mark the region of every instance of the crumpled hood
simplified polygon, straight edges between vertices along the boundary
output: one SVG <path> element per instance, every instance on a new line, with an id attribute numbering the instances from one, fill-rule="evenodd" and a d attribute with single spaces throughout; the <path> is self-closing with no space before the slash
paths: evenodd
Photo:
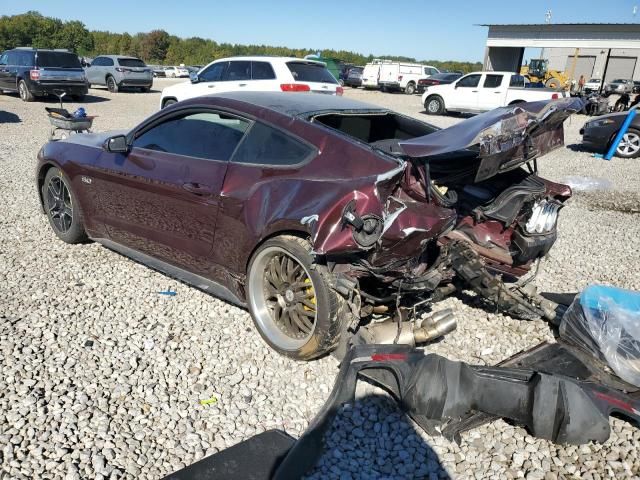
<path id="1" fill-rule="evenodd" d="M 129 132 L 125 130 L 112 130 L 112 131 L 96 133 L 80 133 L 71 135 L 66 139 L 58 141 L 63 142 L 70 143 L 92 147 L 97 147 L 101 148 L 105 141 L 109 138 L 116 135 L 125 135 Z"/>
<path id="2" fill-rule="evenodd" d="M 469 157 L 474 159 L 481 158 L 481 163 L 474 181 L 481 181 L 503 171 L 516 167 L 525 162 L 541 156 L 559 147 L 564 144 L 563 121 L 572 114 L 583 109 L 585 103 L 582 99 L 569 97 L 557 100 L 533 102 L 499 108 L 468 119 L 448 128 L 420 137 L 400 142 L 400 146 L 409 157 L 422 158 L 436 156 L 472 148 L 477 149 L 477 154 Z"/>

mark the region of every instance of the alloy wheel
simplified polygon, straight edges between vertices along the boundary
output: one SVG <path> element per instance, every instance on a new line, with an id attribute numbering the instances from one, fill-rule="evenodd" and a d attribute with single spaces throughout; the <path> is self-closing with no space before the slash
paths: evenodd
<path id="1" fill-rule="evenodd" d="M 22 81 L 18 86 L 20 98 L 23 100 L 25 100 L 27 96 L 26 87 L 24 83 Z"/>
<path id="2" fill-rule="evenodd" d="M 432 99 L 432 100 L 428 102 L 428 106 L 427 108 L 430 113 L 436 113 L 439 111 L 440 107 L 440 102 L 436 99 Z"/>
<path id="3" fill-rule="evenodd" d="M 617 148 L 617 153 L 623 156 L 627 157 L 632 156 L 640 151 L 640 135 L 633 133 L 626 133 L 623 137 L 620 143 Z"/>
<path id="4" fill-rule="evenodd" d="M 316 326 L 317 314 L 315 291 L 311 277 L 304 265 L 289 252 L 280 247 L 273 246 L 262 250 L 253 262 L 249 285 L 252 293 L 251 298 L 255 319 L 264 335 L 273 343 L 283 350 L 295 350 L 305 345 L 313 334 Z"/>
<path id="5" fill-rule="evenodd" d="M 73 210 L 71 196 L 69 190 L 63 180 L 59 177 L 52 177 L 47 186 L 47 203 L 48 213 L 55 227 L 59 232 L 64 234 L 71 228 L 73 220 Z"/>

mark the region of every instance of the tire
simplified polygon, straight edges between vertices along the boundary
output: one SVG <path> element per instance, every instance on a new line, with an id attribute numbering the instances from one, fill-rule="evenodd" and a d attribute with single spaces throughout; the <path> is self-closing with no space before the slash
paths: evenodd
<path id="1" fill-rule="evenodd" d="M 547 88 L 558 89 L 561 87 L 560 81 L 554 78 L 550 79 L 546 81 L 545 85 Z"/>
<path id="2" fill-rule="evenodd" d="M 405 94 L 409 95 L 413 95 L 415 93 L 416 89 L 415 83 L 411 82 L 409 82 L 405 88 Z"/>
<path id="3" fill-rule="evenodd" d="M 20 80 L 18 84 L 18 92 L 21 99 L 25 102 L 31 102 L 33 101 L 35 97 L 34 96 L 30 91 L 25 81 L 24 80 Z"/>
<path id="4" fill-rule="evenodd" d="M 640 131 L 633 128 L 629 128 L 623 137 L 615 152 L 617 157 L 626 158 L 635 158 L 640 156 Z"/>
<path id="5" fill-rule="evenodd" d="M 176 101 L 178 100 L 172 99 L 171 98 L 166 100 L 165 100 L 162 105 L 162 108 L 165 108 L 178 102 Z"/>
<path id="6" fill-rule="evenodd" d="M 258 331 L 267 344 L 280 354 L 298 360 L 310 360 L 331 351 L 338 343 L 340 324 L 338 320 L 339 300 L 337 295 L 329 286 L 329 273 L 324 266 L 312 263 L 312 247 L 308 241 L 294 236 L 282 235 L 268 240 L 257 249 L 249 263 L 246 287 L 247 303 L 255 325 Z"/>
<path id="7" fill-rule="evenodd" d="M 76 197 L 71 188 L 69 179 L 57 168 L 52 168 L 48 170 L 43 183 L 42 190 L 43 205 L 51 227 L 56 235 L 65 242 L 71 244 L 81 243 L 87 239 L 83 224 L 81 211 Z"/>
<path id="8" fill-rule="evenodd" d="M 117 93 L 119 89 L 117 84 L 113 76 L 109 75 L 106 79 L 106 85 L 109 92 L 113 93 Z"/>
<path id="9" fill-rule="evenodd" d="M 141 93 L 148 93 L 150 90 L 150 88 L 148 87 L 141 87 L 140 90 Z"/>
<path id="10" fill-rule="evenodd" d="M 426 98 L 424 106 L 427 114 L 432 115 L 442 115 L 445 110 L 445 106 L 442 97 L 437 95 L 433 95 Z"/>

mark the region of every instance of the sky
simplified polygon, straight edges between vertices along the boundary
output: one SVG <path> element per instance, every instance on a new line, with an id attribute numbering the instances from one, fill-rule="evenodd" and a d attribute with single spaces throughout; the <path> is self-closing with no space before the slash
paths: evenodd
<path id="1" fill-rule="evenodd" d="M 221 42 L 248 44 L 262 44 L 300 48 L 348 50 L 368 55 L 402 55 L 422 60 L 483 61 L 487 28 L 476 25 L 486 23 L 544 23 L 546 11 L 552 10 L 551 23 L 577 23 L 640 22 L 640 7 L 637 16 L 632 15 L 634 6 L 640 6 L 640 0 L 535 0 L 531 1 L 513 0 L 442 0 L 434 1 L 346 0 L 341 2 L 332 0 L 237 0 L 217 1 L 183 0 L 170 2 L 139 0 L 109 0 L 105 2 L 66 0 L 26 0 L 15 2 L 0 0 L 0 15 L 12 15 L 32 10 L 64 20 L 81 20 L 88 29 L 135 33 L 161 29 L 180 37 L 199 36 Z"/>

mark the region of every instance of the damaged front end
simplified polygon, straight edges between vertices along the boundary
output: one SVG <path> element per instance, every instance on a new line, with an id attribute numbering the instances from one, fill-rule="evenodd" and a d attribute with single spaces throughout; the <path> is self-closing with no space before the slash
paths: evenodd
<path id="1" fill-rule="evenodd" d="M 421 310 L 459 288 L 471 288 L 510 314 L 522 318 L 543 317 L 553 321 L 558 315 L 558 306 L 536 294 L 530 282 L 532 267 L 545 256 L 556 240 L 558 212 L 571 195 L 571 188 L 540 178 L 537 174 L 537 158 L 563 145 L 563 120 L 582 108 L 580 99 L 565 99 L 556 101 L 532 103 L 498 109 L 459 123 L 453 127 L 408 140 L 388 138 L 370 144 L 373 149 L 397 160 L 397 167 L 356 188 L 324 210 L 300 219 L 310 230 L 314 253 L 325 261 L 336 280 L 336 289 L 350 306 L 351 316 L 347 328 L 354 332 L 360 328 L 368 329 L 371 340 L 380 343 L 414 343 L 434 339 L 421 330 Z M 395 319 L 394 329 L 380 324 L 378 313 Z M 433 334 L 456 327 L 449 322 L 446 327 L 430 328 Z M 331 119 L 333 129 L 341 123 Z M 323 122 L 320 114 L 313 121 Z"/>

